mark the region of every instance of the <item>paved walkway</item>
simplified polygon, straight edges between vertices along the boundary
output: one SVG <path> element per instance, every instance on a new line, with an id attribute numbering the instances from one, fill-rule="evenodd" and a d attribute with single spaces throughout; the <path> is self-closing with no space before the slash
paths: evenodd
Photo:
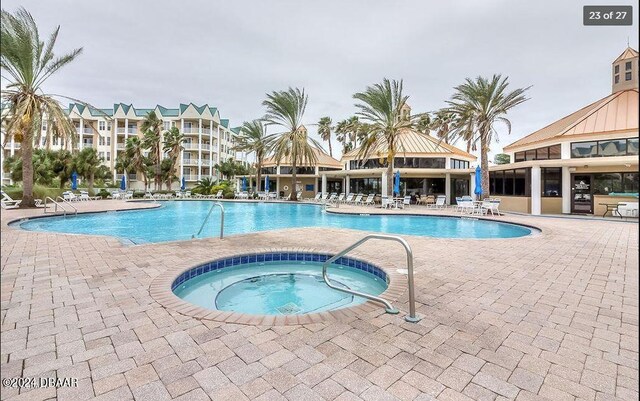
<path id="1" fill-rule="evenodd" d="M 387 315 L 380 310 L 335 322 L 283 327 L 263 327 L 196 320 L 162 307 L 149 295 L 148 286 L 161 271 L 181 265 L 186 268 L 234 250 L 302 247 L 336 251 L 362 237 L 362 232 L 338 229 L 293 229 L 205 240 L 126 246 L 113 238 L 23 231 L 6 225 L 13 218 L 43 213 L 39 210 L 2 211 L 1 378 L 22 377 L 78 378 L 78 387 L 23 390 L 2 387 L 2 398 L 34 401 L 47 399 L 156 400 L 370 400 L 638 400 L 638 223 L 629 223 L 511 216 L 500 218 L 539 226 L 543 233 L 533 237 L 502 240 L 467 240 L 406 237 L 415 252 L 418 313 L 425 318 L 418 324 L 405 323 L 407 293 L 400 298 L 401 315 Z M 401 247 L 371 242 L 362 250 L 376 256 L 381 266 L 391 268 L 403 258 Z M 82 209 L 136 207 L 144 205 L 114 201 L 83 203 Z"/>

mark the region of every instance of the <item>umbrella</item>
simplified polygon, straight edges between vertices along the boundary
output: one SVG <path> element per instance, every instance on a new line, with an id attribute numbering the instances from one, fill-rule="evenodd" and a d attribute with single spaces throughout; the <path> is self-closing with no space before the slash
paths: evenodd
<path id="1" fill-rule="evenodd" d="M 72 175 L 71 173 L 71 189 L 73 190 L 77 190 L 77 180 L 78 176 L 76 171 L 73 171 Z"/>
<path id="2" fill-rule="evenodd" d="M 123 174 L 122 179 L 120 185 L 120 189 L 124 191 L 125 189 L 126 191 L 126 174 L 127 173 Z"/>
<path id="3" fill-rule="evenodd" d="M 243 176 L 242 179 L 242 191 L 246 191 L 247 189 L 247 181 L 246 176 Z"/>
<path id="4" fill-rule="evenodd" d="M 477 166 L 475 172 L 475 185 L 474 194 L 479 196 L 479 198 L 482 194 L 482 174 L 480 166 Z"/>
<path id="5" fill-rule="evenodd" d="M 394 194 L 400 194 L 400 172 L 399 170 L 395 173 L 394 178 Z"/>
<path id="6" fill-rule="evenodd" d="M 269 192 L 270 188 L 269 176 L 267 176 L 269 175 L 265 176 L 265 192 Z"/>
<path id="7" fill-rule="evenodd" d="M 181 189 L 183 192 L 186 188 L 186 181 L 184 177 L 183 175 L 181 185 Z"/>

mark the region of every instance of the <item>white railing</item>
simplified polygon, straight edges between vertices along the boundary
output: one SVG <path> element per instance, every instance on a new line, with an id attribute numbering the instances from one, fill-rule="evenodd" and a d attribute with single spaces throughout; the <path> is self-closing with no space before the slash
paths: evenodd
<path id="1" fill-rule="evenodd" d="M 186 181 L 198 181 L 198 176 L 196 175 L 183 175 L 183 177 L 185 180 Z"/>
<path id="2" fill-rule="evenodd" d="M 196 143 L 184 143 L 183 146 L 185 150 L 198 150 L 198 144 Z"/>
<path id="3" fill-rule="evenodd" d="M 122 128 L 118 127 L 116 130 L 117 133 L 125 133 L 125 129 L 124 127 Z"/>
<path id="4" fill-rule="evenodd" d="M 119 150 L 124 150 L 126 148 L 124 143 L 117 143 L 116 145 L 116 149 Z"/>

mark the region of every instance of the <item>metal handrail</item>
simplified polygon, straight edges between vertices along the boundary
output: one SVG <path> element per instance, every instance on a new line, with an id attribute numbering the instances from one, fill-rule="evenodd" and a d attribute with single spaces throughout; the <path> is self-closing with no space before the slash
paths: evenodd
<path id="1" fill-rule="evenodd" d="M 59 196 L 55 199 L 61 199 L 63 203 L 68 205 L 74 210 L 74 214 L 77 215 L 77 211 L 78 212 L 76 207 L 72 205 L 69 201 L 60 196 Z"/>
<path id="2" fill-rule="evenodd" d="M 214 202 L 211 207 L 200 228 L 197 234 L 192 235 L 192 239 L 200 235 L 212 212 L 215 206 L 219 206 L 221 210 L 221 214 L 220 235 L 219 239 L 223 239 L 224 225 L 224 219 L 225 211 L 224 207 L 221 202 Z"/>
<path id="3" fill-rule="evenodd" d="M 415 323 L 421 320 L 415 313 L 415 297 L 413 271 L 413 253 L 408 243 L 400 237 L 387 235 L 375 234 L 369 234 L 324 262 L 322 275 L 325 282 L 329 287 L 336 290 L 366 298 L 384 304 L 386 313 L 395 314 L 400 312 L 392 306 L 390 302 L 382 298 L 352 290 L 347 288 L 341 288 L 330 283 L 327 271 L 328 266 L 339 258 L 343 256 L 367 241 L 371 239 L 389 240 L 399 242 L 405 248 L 407 256 L 408 283 L 409 289 L 409 315 L 405 317 L 405 321 Z"/>
<path id="4" fill-rule="evenodd" d="M 52 198 L 47 196 L 44 201 L 44 206 L 43 210 L 46 215 L 47 211 L 47 200 L 49 200 L 54 203 L 54 213 L 57 213 L 57 208 L 60 207 L 63 211 L 63 216 L 66 217 L 67 210 L 61 205 Z"/>

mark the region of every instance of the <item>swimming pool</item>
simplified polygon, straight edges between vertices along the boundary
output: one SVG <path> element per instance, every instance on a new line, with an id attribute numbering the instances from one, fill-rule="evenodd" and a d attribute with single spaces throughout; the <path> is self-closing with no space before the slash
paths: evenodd
<path id="1" fill-rule="evenodd" d="M 511 238 L 529 235 L 533 230 L 524 226 L 477 219 L 430 216 L 386 215 L 361 215 L 326 213 L 319 205 L 295 203 L 224 202 L 225 214 L 225 235 L 230 235 L 289 228 L 310 227 L 344 228 L 392 234 L 403 234 L 447 238 Z M 17 223 L 26 230 L 112 236 L 131 241 L 136 244 L 190 239 L 199 229 L 211 206 L 211 201 L 167 201 L 159 208 L 130 211 L 82 214 L 65 218 L 55 217 L 33 219 Z M 214 237 L 219 235 L 220 210 L 216 208 L 202 233 L 201 237 Z"/>

